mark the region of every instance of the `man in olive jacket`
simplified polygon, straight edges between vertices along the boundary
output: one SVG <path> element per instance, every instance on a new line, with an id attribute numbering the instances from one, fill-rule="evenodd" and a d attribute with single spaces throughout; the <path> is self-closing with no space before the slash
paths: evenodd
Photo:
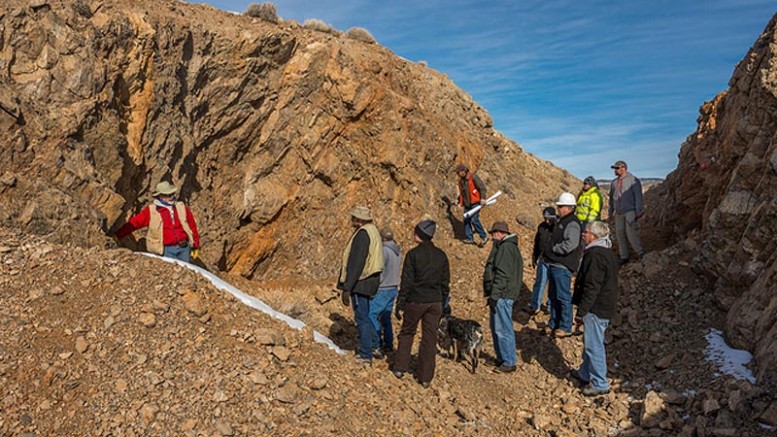
<path id="1" fill-rule="evenodd" d="M 514 302 L 518 297 L 522 285 L 523 263 L 521 254 L 517 244 L 517 234 L 511 234 L 505 222 L 499 221 L 494 223 L 490 231 L 493 243 L 485 268 L 483 277 L 484 293 L 488 300 L 489 307 L 490 323 L 496 358 L 497 371 L 506 373 L 516 371 L 517 358 L 512 318 L 512 311 Z"/>
<path id="2" fill-rule="evenodd" d="M 577 307 L 575 323 L 584 326 L 583 345 L 583 361 L 579 369 L 570 371 L 571 376 L 587 385 L 581 390 L 586 397 L 609 393 L 609 384 L 606 376 L 607 370 L 605 347 L 605 332 L 611 319 L 615 316 L 617 307 L 618 267 L 616 258 L 610 247 L 609 227 L 601 221 L 592 221 L 585 229 L 582 236 L 586 244 L 582 261 L 577 277 L 572 301 Z"/>

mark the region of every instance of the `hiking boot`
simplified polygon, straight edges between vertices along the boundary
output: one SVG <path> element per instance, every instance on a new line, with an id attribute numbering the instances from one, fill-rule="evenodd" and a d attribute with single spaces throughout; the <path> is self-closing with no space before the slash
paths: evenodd
<path id="1" fill-rule="evenodd" d="M 361 358 L 357 358 L 357 363 L 363 367 L 371 367 L 372 361 L 371 359 Z"/>
<path id="2" fill-rule="evenodd" d="M 463 244 L 474 245 L 477 243 L 475 241 L 470 239 L 465 239 L 467 240 L 463 240 Z"/>
<path id="3" fill-rule="evenodd" d="M 561 329 L 556 329 L 553 331 L 553 335 L 557 338 L 563 338 L 571 336 L 572 334 Z"/>
<path id="4" fill-rule="evenodd" d="M 488 238 L 484 238 L 486 239 L 482 239 L 478 244 L 478 247 L 482 248 L 485 247 L 488 241 Z"/>
<path id="5" fill-rule="evenodd" d="M 624 259 L 622 258 L 618 260 L 618 265 L 621 266 L 622 266 L 628 263 L 629 261 L 629 259 L 628 258 Z"/>
<path id="6" fill-rule="evenodd" d="M 586 380 L 582 378 L 578 371 L 572 368 L 569 372 L 569 376 L 583 384 L 589 384 L 589 381 Z"/>
<path id="7" fill-rule="evenodd" d="M 384 358 L 385 356 L 382 350 L 380 349 L 374 349 L 372 352 L 373 358 L 379 360 Z"/>
<path id="8" fill-rule="evenodd" d="M 497 373 L 498 372 L 503 373 L 511 373 L 516 371 L 517 367 L 518 366 L 511 366 L 503 364 L 496 368 Z"/>
<path id="9" fill-rule="evenodd" d="M 504 362 L 503 361 L 499 359 L 496 359 L 490 363 L 495 367 L 500 367 L 502 366 Z"/>
<path id="10" fill-rule="evenodd" d="M 586 396 L 590 397 L 608 394 L 610 392 L 609 388 L 607 389 L 600 390 L 593 387 L 589 384 L 582 389 L 582 394 Z"/>

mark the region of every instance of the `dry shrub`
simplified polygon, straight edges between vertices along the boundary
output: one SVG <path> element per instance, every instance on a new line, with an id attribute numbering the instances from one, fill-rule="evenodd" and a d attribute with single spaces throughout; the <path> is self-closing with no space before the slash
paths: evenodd
<path id="1" fill-rule="evenodd" d="M 317 19 L 308 19 L 303 23 L 303 27 L 313 30 L 332 34 L 338 36 L 342 33 L 331 25 L 326 23 L 321 20 Z"/>
<path id="2" fill-rule="evenodd" d="M 353 39 L 370 44 L 376 43 L 375 39 L 366 29 L 359 27 L 353 27 L 347 30 L 346 34 L 349 38 Z"/>
<path id="3" fill-rule="evenodd" d="M 256 3 L 250 4 L 244 13 L 244 15 L 256 18 L 266 21 L 274 23 L 278 23 L 279 19 L 277 14 L 276 7 L 273 3 L 268 2 L 259 4 Z"/>

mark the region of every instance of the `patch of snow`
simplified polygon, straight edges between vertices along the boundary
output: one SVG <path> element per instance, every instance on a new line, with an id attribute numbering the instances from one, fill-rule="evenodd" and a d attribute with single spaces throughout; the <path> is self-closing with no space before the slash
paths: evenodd
<path id="1" fill-rule="evenodd" d="M 777 427 L 762 423 L 759 423 L 759 424 L 762 429 L 769 430 L 769 431 L 777 429 Z"/>
<path id="2" fill-rule="evenodd" d="M 704 336 L 709 345 L 705 348 L 704 355 L 707 360 L 717 365 L 720 371 L 731 376 L 739 380 L 746 380 L 755 385 L 756 380 L 751 370 L 745 366 L 752 360 L 752 356 L 749 352 L 742 350 L 734 349 L 727 345 L 723 337 L 722 332 L 716 329 L 711 329 L 709 333 Z"/>
<path id="3" fill-rule="evenodd" d="M 199 267 L 179 260 L 157 256 L 157 255 L 146 253 L 140 253 L 143 255 L 159 259 L 166 262 L 180 265 L 189 269 L 199 274 L 208 280 L 217 288 L 231 294 L 244 304 L 250 307 L 258 310 L 274 318 L 284 322 L 293 329 L 302 330 L 307 324 L 297 319 L 292 318 L 282 313 L 276 311 L 262 301 L 241 291 L 212 273 Z M 332 340 L 316 331 L 314 331 L 314 341 L 324 344 L 337 353 L 341 355 L 346 353 L 331 341 Z"/>

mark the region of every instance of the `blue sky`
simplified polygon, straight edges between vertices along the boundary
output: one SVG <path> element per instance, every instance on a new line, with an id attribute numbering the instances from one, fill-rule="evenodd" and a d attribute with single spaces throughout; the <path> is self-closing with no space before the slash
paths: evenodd
<path id="1" fill-rule="evenodd" d="M 613 176 L 609 166 L 619 158 L 629 163 L 629 171 L 640 177 L 663 177 L 676 166 L 680 145 L 695 129 L 699 106 L 726 88 L 735 65 L 742 59 L 777 10 L 774 0 L 654 0 L 650 1 L 498 0 L 418 0 L 412 1 L 274 0 L 280 17 L 300 21 L 318 18 L 342 30 L 357 26 L 366 28 L 381 44 L 410 61 L 427 61 L 429 66 L 446 74 L 490 113 L 498 130 L 534 154 L 564 168 L 581 178 L 591 174 L 600 179 Z M 242 13 L 252 1 L 209 0 L 210 5 Z"/>

